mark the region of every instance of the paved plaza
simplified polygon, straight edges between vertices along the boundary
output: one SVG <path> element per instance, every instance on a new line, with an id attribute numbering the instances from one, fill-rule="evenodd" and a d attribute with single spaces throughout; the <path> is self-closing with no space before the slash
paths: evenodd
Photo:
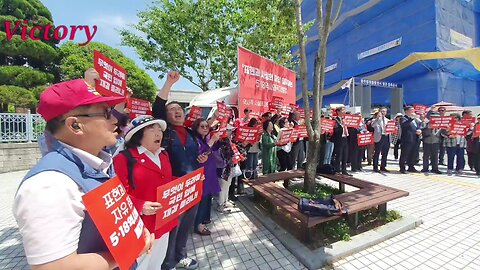
<path id="1" fill-rule="evenodd" d="M 358 178 L 409 191 L 411 195 L 389 203 L 389 209 L 399 210 L 403 216 L 420 217 L 424 222 L 421 226 L 337 262 L 333 264 L 334 269 L 467 269 L 480 270 L 480 178 L 470 171 L 461 176 L 413 174 L 399 175 L 395 160 L 390 160 L 387 168 L 395 172 L 384 175 L 371 173 L 369 166 L 366 172 L 354 174 Z M 238 209 L 229 214 L 218 214 L 215 210 L 211 226 L 212 236 L 199 236 L 194 234 L 189 242 L 189 253 L 198 259 L 201 269 L 306 269 L 270 232 L 243 207 L 239 205 Z M 26 171 L 0 174 L 0 195 L 1 199 L 0 212 L 0 269 L 28 269 L 20 239 L 11 211 L 13 197 L 20 180 Z"/>

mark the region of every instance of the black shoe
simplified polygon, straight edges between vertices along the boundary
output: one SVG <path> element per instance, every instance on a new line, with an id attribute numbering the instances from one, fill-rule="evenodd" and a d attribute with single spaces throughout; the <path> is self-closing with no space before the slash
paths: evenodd
<path id="1" fill-rule="evenodd" d="M 420 172 L 424 173 L 428 173 L 430 171 L 427 169 L 422 169 Z"/>
<path id="2" fill-rule="evenodd" d="M 374 168 L 373 171 L 379 173 L 380 173 L 380 169 L 379 171 L 378 168 Z"/>
<path id="3" fill-rule="evenodd" d="M 447 165 L 443 163 L 445 162 L 439 162 L 438 166 L 439 165 L 441 165 L 445 166 Z"/>
<path id="4" fill-rule="evenodd" d="M 408 173 L 404 170 L 403 170 L 398 171 L 402 174 L 406 174 Z"/>
<path id="5" fill-rule="evenodd" d="M 238 201 L 239 200 L 237 196 L 232 196 L 228 198 L 230 199 L 228 200 L 234 201 Z"/>
<path id="6" fill-rule="evenodd" d="M 344 171 L 343 170 L 342 175 L 351 176 L 353 176 L 346 171 Z"/>
<path id="7" fill-rule="evenodd" d="M 372 162 L 368 162 L 367 166 L 373 165 L 372 164 Z"/>
<path id="8" fill-rule="evenodd" d="M 351 172 L 357 172 L 357 170 L 356 169 L 352 169 Z"/>
<path id="9" fill-rule="evenodd" d="M 386 172 L 388 172 L 386 173 L 391 172 L 385 168 L 381 168 L 380 171 Z"/>
<path id="10" fill-rule="evenodd" d="M 411 168 L 407 170 L 409 172 L 416 173 L 420 172 L 414 168 Z"/>
<path id="11" fill-rule="evenodd" d="M 441 174 L 443 173 L 438 170 L 434 171 L 430 171 L 433 173 L 437 174 Z"/>

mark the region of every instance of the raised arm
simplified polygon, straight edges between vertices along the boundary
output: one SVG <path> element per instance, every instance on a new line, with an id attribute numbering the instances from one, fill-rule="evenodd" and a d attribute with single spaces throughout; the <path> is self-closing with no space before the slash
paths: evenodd
<path id="1" fill-rule="evenodd" d="M 162 88 L 158 90 L 155 100 L 152 106 L 152 114 L 155 118 L 166 119 L 166 115 L 165 106 L 168 99 L 169 94 L 173 85 L 174 84 L 179 80 L 180 76 L 179 72 L 175 71 L 170 71 L 169 73 L 168 71 L 167 79 Z"/>

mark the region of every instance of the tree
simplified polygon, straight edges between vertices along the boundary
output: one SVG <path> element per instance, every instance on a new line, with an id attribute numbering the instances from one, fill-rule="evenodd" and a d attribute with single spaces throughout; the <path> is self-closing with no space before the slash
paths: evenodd
<path id="1" fill-rule="evenodd" d="M 317 0 L 317 14 L 316 24 L 318 28 L 319 44 L 314 63 L 314 79 L 312 95 L 313 105 L 313 116 L 311 121 L 306 121 L 307 130 L 309 137 L 308 143 L 309 147 L 305 172 L 304 183 L 304 188 L 308 193 L 313 194 L 315 190 L 315 182 L 316 170 L 320 149 L 320 131 L 321 119 L 320 117 L 324 87 L 325 73 L 325 65 L 327 49 L 327 42 L 332 26 L 338 17 L 342 4 L 342 0 L 337 1 L 335 16 L 333 13 L 334 0 L 326 0 L 324 13 L 324 5 L 323 0 Z M 303 0 L 295 0 L 296 27 L 297 31 L 300 57 L 299 76 L 302 82 L 302 95 L 306 112 L 310 112 L 310 105 L 308 87 L 306 47 L 306 39 L 304 26 L 302 20 L 301 5 Z"/>
<path id="2" fill-rule="evenodd" d="M 156 87 L 153 81 L 149 75 L 135 64 L 134 61 L 127 57 L 120 51 L 102 43 L 95 42 L 91 42 L 85 46 L 80 46 L 72 42 L 66 42 L 59 47 L 59 54 L 61 58 L 60 63 L 60 72 L 62 80 L 67 80 L 79 78 L 83 78 L 85 71 L 89 68 L 93 67 L 93 51 L 96 50 L 100 52 L 120 65 L 127 71 L 127 85 L 133 90 L 133 97 L 153 101 L 156 91 Z"/>
<path id="3" fill-rule="evenodd" d="M 5 21 L 15 22 L 27 20 L 28 24 L 27 28 L 28 32 L 34 24 L 45 25 L 49 23 L 53 25 L 53 20 L 50 12 L 39 0 L 4 0 L 0 2 L 0 104 L 0 111 L 5 111 L 9 103 L 18 106 L 34 108 L 37 102 L 34 94 L 31 89 L 54 82 L 58 79 L 56 44 L 59 42 L 52 38 L 48 41 L 40 40 L 22 40 L 20 36 L 22 27 L 18 27 L 10 41 L 6 39 Z M 38 28 L 34 35 L 39 37 L 44 35 L 43 30 L 39 31 Z M 53 27 L 47 35 L 53 36 Z M 13 22 L 10 29 L 13 33 Z"/>
<path id="4" fill-rule="evenodd" d="M 121 30 L 122 44 L 133 47 L 137 52 L 148 68 L 165 74 L 170 70 L 178 70 L 186 78 L 204 91 L 214 87 L 226 87 L 236 80 L 237 62 L 236 58 L 237 46 L 241 44 L 246 48 L 273 60 L 282 65 L 291 62 L 290 48 L 296 44 L 295 23 L 291 18 L 295 15 L 292 0 L 178 0 L 159 0 L 148 9 L 138 13 L 139 22 L 131 27 L 137 31 Z"/>

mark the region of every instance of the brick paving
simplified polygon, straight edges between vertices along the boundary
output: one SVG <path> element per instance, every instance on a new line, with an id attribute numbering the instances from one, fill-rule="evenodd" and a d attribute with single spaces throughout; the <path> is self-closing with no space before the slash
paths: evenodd
<path id="1" fill-rule="evenodd" d="M 397 173 L 396 161 L 390 160 L 388 168 L 394 172 L 384 175 L 372 173 L 368 167 L 366 172 L 354 174 L 359 178 L 409 191 L 411 195 L 389 203 L 388 208 L 400 211 L 402 215 L 419 217 L 425 222 L 419 227 L 334 263 L 333 268 L 346 270 L 357 269 L 480 269 L 480 180 L 470 171 L 461 176 L 410 174 L 405 176 Z M 221 214 L 213 211 L 212 223 L 209 227 L 213 231 L 211 236 L 200 236 L 193 234 L 188 244 L 189 253 L 198 259 L 201 269 L 306 269 L 291 253 L 243 207 L 239 206 L 236 210 L 229 214 Z M 0 174 L 0 195 L 1 199 L 0 212 L 0 269 L 28 269 L 20 239 L 11 211 L 13 197 L 20 180 L 26 171 Z"/>

